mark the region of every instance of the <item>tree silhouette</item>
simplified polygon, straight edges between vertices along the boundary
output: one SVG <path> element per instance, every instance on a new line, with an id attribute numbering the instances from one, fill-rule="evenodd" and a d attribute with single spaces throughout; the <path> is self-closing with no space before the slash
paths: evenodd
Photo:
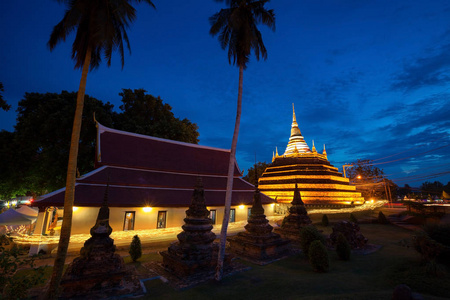
<path id="1" fill-rule="evenodd" d="M 149 0 L 137 0 L 133 1 L 127 0 L 118 1 L 108 0 L 101 1 L 81 0 L 59 0 L 67 5 L 67 9 L 62 20 L 54 27 L 48 42 L 49 49 L 53 50 L 58 43 L 65 40 L 71 32 L 76 31 L 75 39 L 72 45 L 72 58 L 75 63 L 75 68 L 82 68 L 82 74 L 79 86 L 72 132 L 67 171 L 63 221 L 57 254 L 50 283 L 46 295 L 46 299 L 56 299 L 58 295 L 58 288 L 61 280 L 70 237 L 72 221 L 72 211 L 74 199 L 78 150 L 87 77 L 88 71 L 99 67 L 103 55 L 107 60 L 107 65 L 110 67 L 112 52 L 117 50 L 121 57 L 122 69 L 124 64 L 124 41 L 130 51 L 130 46 L 126 30 L 136 18 L 136 11 L 130 2 L 145 2 L 154 7 L 153 3 Z"/>
<path id="2" fill-rule="evenodd" d="M 225 2 L 228 7 L 211 16 L 209 20 L 211 25 L 210 32 L 211 36 L 219 35 L 218 38 L 222 49 L 228 48 L 228 59 L 230 64 L 237 65 L 239 69 L 239 79 L 237 109 L 235 125 L 231 147 L 227 179 L 224 214 L 220 238 L 220 243 L 217 268 L 215 277 L 217 281 L 221 281 L 223 274 L 223 264 L 225 249 L 226 236 L 229 218 L 232 193 L 236 148 L 240 124 L 243 84 L 243 72 L 247 65 L 252 51 L 253 51 L 258 61 L 261 55 L 262 59 L 267 59 L 267 52 L 262 40 L 262 36 L 256 25 L 260 24 L 267 25 L 270 29 L 275 30 L 275 15 L 272 9 L 268 10 L 263 6 L 270 0 L 262 0 L 258 1 L 250 0 L 226 0 Z"/>

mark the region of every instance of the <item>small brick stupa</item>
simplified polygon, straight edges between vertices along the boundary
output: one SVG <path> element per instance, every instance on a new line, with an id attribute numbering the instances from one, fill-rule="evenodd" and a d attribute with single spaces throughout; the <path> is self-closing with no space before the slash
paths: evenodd
<path id="1" fill-rule="evenodd" d="M 164 268 L 174 275 L 180 278 L 203 273 L 213 271 L 217 262 L 217 253 L 216 248 L 213 242 L 216 238 L 215 234 L 211 231 L 213 227 L 211 219 L 209 217 L 210 212 L 206 207 L 204 196 L 204 192 L 201 178 L 198 178 L 192 197 L 192 201 L 186 213 L 185 223 L 182 227 L 183 231 L 177 237 L 179 241 L 172 244 L 167 251 L 160 252 L 163 258 L 163 264 Z"/>
<path id="2" fill-rule="evenodd" d="M 264 210 L 261 201 L 261 195 L 257 185 L 254 194 L 253 203 L 247 225 L 245 227 L 246 231 L 238 233 L 237 236 L 228 239 L 231 247 L 231 251 L 237 255 L 259 264 L 266 264 L 271 262 L 276 259 L 280 258 L 289 254 L 290 248 L 290 241 L 286 239 L 282 239 L 279 234 L 272 232 L 273 228 L 269 223 L 264 214 Z"/>
<path id="3" fill-rule="evenodd" d="M 141 290 L 140 282 L 132 272 L 126 269 L 124 262 L 121 256 L 115 252 L 116 248 L 114 244 L 114 240 L 109 237 L 113 230 L 109 224 L 109 210 L 107 202 L 108 194 L 108 188 L 107 186 L 103 203 L 99 211 L 96 223 L 90 230 L 91 237 L 84 243 L 84 247 L 80 251 L 80 256 L 74 259 L 68 268 L 62 279 L 61 284 L 64 298 L 81 297 L 86 297 L 91 298 L 130 294 L 134 293 Z"/>
<path id="4" fill-rule="evenodd" d="M 275 231 L 280 234 L 284 238 L 289 239 L 296 243 L 300 242 L 300 232 L 301 228 L 306 226 L 312 223 L 308 215 L 304 204 L 301 198 L 299 190 L 296 183 L 295 185 L 294 196 L 291 205 L 292 205 L 289 209 L 289 213 L 283 220 L 282 224 L 280 228 L 276 228 Z"/>

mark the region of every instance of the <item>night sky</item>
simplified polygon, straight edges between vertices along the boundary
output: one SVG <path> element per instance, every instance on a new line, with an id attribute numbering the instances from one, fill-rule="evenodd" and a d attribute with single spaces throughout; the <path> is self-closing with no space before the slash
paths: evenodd
<path id="1" fill-rule="evenodd" d="M 313 139 L 320 153 L 325 143 L 330 162 L 342 171 L 342 164 L 359 159 L 374 159 L 380 168 L 399 185 L 420 186 L 421 182 L 438 180 L 445 184 L 450 180 L 450 1 L 446 0 L 296 0 L 288 1 L 274 0 L 266 5 L 276 11 L 276 32 L 260 26 L 268 53 L 267 61 L 257 61 L 253 55 L 244 76 L 243 111 L 237 153 L 238 165 L 246 171 L 256 160 L 270 162 L 276 146 L 282 155 L 289 140 L 293 102 L 300 130 L 311 148 Z M 88 77 L 86 93 L 105 102 L 110 101 L 118 111 L 121 88 L 143 88 L 171 105 L 176 118 L 187 118 L 199 126 L 201 145 L 230 149 L 235 119 L 239 68 L 229 65 L 226 51 L 222 50 L 216 37 L 210 37 L 208 18 L 225 5 L 211 0 L 172 1 L 154 0 L 157 11 L 144 4 L 137 5 L 137 19 L 128 30 L 132 53 L 126 54 L 124 70 L 121 69 L 119 54 L 114 54 L 111 68 L 104 63 Z M 3 97 L 13 108 L 8 112 L 0 111 L 0 129 L 12 131 L 15 123 L 17 105 L 26 92 L 45 92 L 77 91 L 81 74 L 70 58 L 73 35 L 51 53 L 46 44 L 52 29 L 62 18 L 65 7 L 55 1 L 0 1 L 0 80 L 4 85 Z"/>

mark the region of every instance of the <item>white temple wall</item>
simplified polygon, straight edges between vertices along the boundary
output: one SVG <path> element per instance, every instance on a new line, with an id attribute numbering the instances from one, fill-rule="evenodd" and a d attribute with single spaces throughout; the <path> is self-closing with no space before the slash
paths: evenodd
<path id="1" fill-rule="evenodd" d="M 185 213 L 188 207 L 154 207 L 150 208 L 138 207 L 110 207 L 110 218 L 109 223 L 114 231 L 120 231 L 124 230 L 124 226 L 129 226 L 129 230 L 136 230 L 157 229 L 158 223 L 158 215 L 165 212 L 166 218 L 162 228 L 177 227 L 181 227 L 184 223 Z M 75 207 L 73 212 L 72 229 L 71 234 L 88 234 L 90 230 L 94 225 L 99 211 L 99 207 Z M 244 221 L 248 219 L 248 210 L 251 206 L 245 205 L 240 206 L 232 206 L 235 212 L 235 222 Z M 207 206 L 208 210 L 216 210 L 216 220 L 215 225 L 221 225 L 224 213 L 224 207 Z M 35 230 L 34 234 L 40 234 L 42 230 L 45 212 L 41 212 L 38 217 L 36 229 L 41 228 L 40 230 Z M 274 208 L 272 203 L 267 205 L 263 205 L 266 216 L 273 216 Z M 131 213 L 130 221 L 134 217 L 132 226 L 126 222 L 126 216 Z M 62 216 L 63 211 L 61 208 L 57 213 Z"/>

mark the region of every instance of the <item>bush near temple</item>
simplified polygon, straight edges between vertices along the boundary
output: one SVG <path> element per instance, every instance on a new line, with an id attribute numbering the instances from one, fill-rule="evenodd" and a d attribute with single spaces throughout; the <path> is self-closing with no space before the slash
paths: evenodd
<path id="1" fill-rule="evenodd" d="M 325 239 L 323 235 L 318 231 L 316 227 L 310 225 L 302 228 L 301 227 L 300 234 L 300 245 L 301 249 L 305 255 L 308 255 L 310 246 L 313 242 L 317 240 L 321 242 L 323 244 L 325 244 Z"/>
<path id="2" fill-rule="evenodd" d="M 351 252 L 351 247 L 349 243 L 345 237 L 342 233 L 339 233 L 337 239 L 336 247 L 336 251 L 338 255 L 339 259 L 346 261 L 350 260 Z"/>
<path id="3" fill-rule="evenodd" d="M 378 215 L 377 222 L 380 224 L 389 224 L 389 222 L 386 217 L 382 211 L 380 211 Z"/>
<path id="4" fill-rule="evenodd" d="M 309 255 L 308 253 L 309 260 L 313 268 L 316 272 L 327 272 L 329 269 L 329 260 L 328 253 L 326 248 L 320 240 L 316 240 L 311 243 L 311 244 L 309 248 Z"/>
<path id="5" fill-rule="evenodd" d="M 142 250 L 140 238 L 139 239 L 138 235 L 135 235 L 132 240 L 129 251 L 130 256 L 133 262 L 136 262 L 142 255 Z"/>
<path id="6" fill-rule="evenodd" d="M 327 216 L 325 213 L 322 218 L 322 225 L 326 227 L 327 226 L 329 225 L 329 221 Z"/>
<path id="7" fill-rule="evenodd" d="M 350 215 L 350 221 L 354 223 L 358 223 L 358 220 L 357 219 L 353 214 L 352 212 Z"/>

